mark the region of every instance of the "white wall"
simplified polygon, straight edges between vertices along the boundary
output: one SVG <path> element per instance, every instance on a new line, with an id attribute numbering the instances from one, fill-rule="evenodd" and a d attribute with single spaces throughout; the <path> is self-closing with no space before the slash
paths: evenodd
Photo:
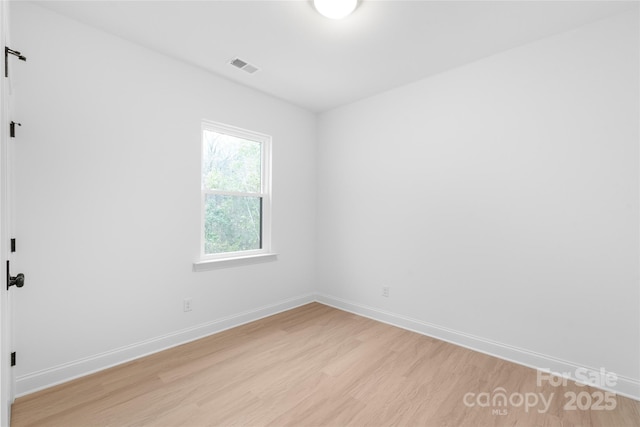
<path id="1" fill-rule="evenodd" d="M 395 323 L 407 325 L 528 364 L 557 362 L 561 366 L 604 368 L 625 377 L 628 393 L 640 397 L 639 195 L 639 62 L 638 9 L 493 56 L 450 71 L 323 114 L 319 117 L 318 281 L 323 301 Z M 381 297 L 381 286 L 390 286 L 390 298 Z"/>
<path id="2" fill-rule="evenodd" d="M 26 285 L 17 296 L 15 326 L 18 394 L 189 338 L 310 300 L 315 286 L 315 156 L 316 122 L 313 114 L 258 92 L 233 83 L 24 2 L 11 3 L 13 41 L 29 60 L 15 75 L 16 120 L 22 122 L 16 141 L 16 231 L 20 271 L 26 275 Z M 191 272 L 198 255 L 200 194 L 200 119 L 213 120 L 273 135 L 273 247 L 279 254 L 278 261 L 206 272 Z M 182 312 L 182 299 L 193 297 L 193 312 Z"/>

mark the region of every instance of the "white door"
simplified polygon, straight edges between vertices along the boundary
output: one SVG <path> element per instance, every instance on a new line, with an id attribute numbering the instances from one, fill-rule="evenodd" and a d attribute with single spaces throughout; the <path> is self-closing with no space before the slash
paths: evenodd
<path id="1" fill-rule="evenodd" d="M 12 194 L 12 183 L 11 162 L 14 139 L 10 137 L 10 122 L 15 119 L 12 114 L 11 72 L 18 72 L 22 65 L 15 56 L 9 54 L 7 58 L 8 68 L 3 61 L 0 77 L 3 81 L 0 85 L 0 231 L 0 266 L 3 271 L 0 286 L 0 427 L 9 426 L 11 406 L 14 398 L 14 387 L 15 381 L 11 366 L 11 353 L 13 352 L 12 303 L 13 294 L 19 290 L 16 286 L 7 287 L 9 273 L 13 276 L 18 275 L 14 264 L 9 271 L 9 263 L 13 263 L 14 255 L 11 250 L 12 224 L 11 203 L 13 199 Z M 0 39 L 3 51 L 7 47 L 11 47 L 9 36 L 9 2 L 0 1 Z"/>
<path id="2" fill-rule="evenodd" d="M 0 426 L 9 426 L 10 408 L 13 399 L 12 388 L 13 381 L 10 364 L 11 333 L 12 329 L 10 323 L 11 316 L 9 312 L 10 305 L 8 292 L 2 287 L 0 291 Z M 8 252 L 4 243 L 6 239 L 8 214 L 4 213 L 7 211 L 6 188 L 7 183 L 5 178 L 6 172 L 7 146 L 9 138 L 8 121 L 8 81 L 4 76 L 5 68 L 3 63 L 0 88 L 0 219 L 0 260 L 6 260 Z M 3 51 L 8 42 L 8 28 L 7 24 L 8 18 L 7 2 L 1 1 L 0 6 L 0 26 L 1 32 L 0 37 Z"/>

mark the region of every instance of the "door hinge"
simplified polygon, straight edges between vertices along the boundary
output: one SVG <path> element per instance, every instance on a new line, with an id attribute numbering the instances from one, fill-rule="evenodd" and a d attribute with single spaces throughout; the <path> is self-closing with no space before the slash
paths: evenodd
<path id="1" fill-rule="evenodd" d="M 16 352 L 12 352 L 11 355 L 11 359 L 10 364 L 12 367 L 16 365 Z"/>
<path id="2" fill-rule="evenodd" d="M 16 56 L 19 60 L 26 61 L 26 57 L 21 54 L 21 52 L 13 50 L 6 46 L 5 47 L 5 77 L 8 77 L 8 56 L 11 55 Z"/>
<path id="3" fill-rule="evenodd" d="M 21 123 L 16 123 L 18 122 L 11 121 L 10 124 L 10 137 L 15 138 L 16 134 L 15 132 L 16 128 L 16 124 L 17 126 L 21 126 Z"/>
<path id="4" fill-rule="evenodd" d="M 16 240 L 15 238 L 11 238 L 10 241 L 10 252 L 16 252 Z"/>

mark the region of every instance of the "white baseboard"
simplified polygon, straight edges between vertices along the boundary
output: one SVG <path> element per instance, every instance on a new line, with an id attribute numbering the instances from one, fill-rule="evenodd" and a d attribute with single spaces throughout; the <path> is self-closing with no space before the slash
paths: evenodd
<path id="1" fill-rule="evenodd" d="M 195 326 L 165 335 L 46 369 L 19 376 L 16 380 L 16 397 L 22 396 L 133 360 L 223 331 L 235 327 L 316 301 L 323 304 L 438 339 L 476 351 L 535 369 L 561 373 L 572 373 L 580 369 L 598 375 L 598 370 L 571 362 L 464 333 L 368 306 L 348 301 L 320 293 L 311 293 Z M 605 390 L 640 401 L 640 380 L 618 375 L 617 383 L 613 388 L 599 387 Z"/>
<path id="2" fill-rule="evenodd" d="M 577 380 L 572 373 L 587 373 L 582 378 L 596 378 L 600 373 L 599 369 L 596 369 L 535 352 L 486 339 L 407 317 L 320 293 L 316 293 L 316 301 L 320 303 L 365 317 L 438 339 L 463 347 L 538 370 L 548 370 L 554 373 L 570 373 L 566 377 L 572 380 Z M 618 375 L 616 385 L 612 387 L 596 387 L 636 400 L 640 400 L 640 380 Z"/>
<path id="3" fill-rule="evenodd" d="M 124 363 L 220 332 L 244 324 L 307 304 L 315 301 L 315 294 L 310 293 L 244 312 L 147 340 L 67 363 L 16 377 L 16 397 L 22 396 Z"/>

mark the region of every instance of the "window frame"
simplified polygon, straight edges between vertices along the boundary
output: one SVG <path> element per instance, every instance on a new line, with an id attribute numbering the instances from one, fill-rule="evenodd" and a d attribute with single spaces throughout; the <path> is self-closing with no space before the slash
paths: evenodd
<path id="1" fill-rule="evenodd" d="M 265 257 L 275 256 L 271 250 L 271 218 L 272 214 L 271 191 L 271 153 L 272 137 L 269 135 L 209 120 L 202 120 L 201 126 L 200 181 L 200 196 L 201 200 L 200 213 L 200 239 L 199 262 L 194 263 L 194 270 L 201 270 L 203 265 L 236 260 L 247 262 L 253 260 L 260 261 Z M 204 135 L 206 131 L 223 134 L 256 142 L 261 143 L 261 187 L 259 193 L 249 193 L 206 189 L 202 178 L 205 142 Z M 261 201 L 261 248 L 248 250 L 210 254 L 205 254 L 205 240 L 206 196 L 211 194 L 242 197 L 259 197 Z"/>

